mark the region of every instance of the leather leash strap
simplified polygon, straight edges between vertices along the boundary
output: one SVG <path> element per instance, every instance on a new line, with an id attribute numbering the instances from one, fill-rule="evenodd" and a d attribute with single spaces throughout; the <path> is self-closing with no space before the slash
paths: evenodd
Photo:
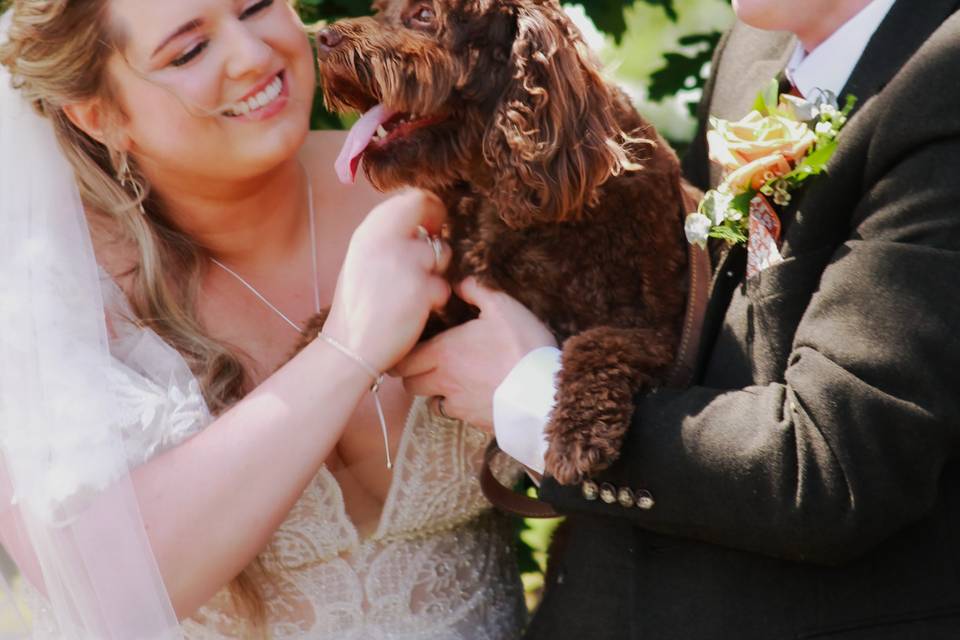
<path id="1" fill-rule="evenodd" d="M 673 364 L 665 381 L 667 388 L 681 389 L 691 385 L 695 372 L 702 339 L 703 327 L 710 292 L 711 274 L 711 265 L 707 250 L 691 243 L 688 247 L 688 289 L 686 310 L 680 344 Z"/>
<path id="2" fill-rule="evenodd" d="M 560 516 L 549 503 L 518 493 L 503 485 L 496 479 L 491 470 L 492 461 L 501 451 L 494 437 L 487 447 L 485 453 L 479 480 L 481 489 L 484 495 L 494 506 L 507 513 L 526 518 L 554 518 Z"/>
<path id="3" fill-rule="evenodd" d="M 711 276 L 711 266 L 707 250 L 695 245 L 688 245 L 688 275 L 689 281 L 686 310 L 680 344 L 674 363 L 667 376 L 666 385 L 670 388 L 683 388 L 689 385 L 694 375 L 701 342 L 703 324 L 708 301 Z M 501 451 L 494 438 L 487 447 L 479 480 L 482 493 L 495 506 L 505 512 L 527 518 L 552 518 L 561 516 L 548 503 L 513 491 L 499 482 L 492 473 L 491 464 L 494 458 Z"/>

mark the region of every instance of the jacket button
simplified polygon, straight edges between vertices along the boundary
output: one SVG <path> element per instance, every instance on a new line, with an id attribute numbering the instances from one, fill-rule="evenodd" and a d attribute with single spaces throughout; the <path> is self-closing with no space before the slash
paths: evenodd
<path id="1" fill-rule="evenodd" d="M 582 493 L 584 498 L 588 501 L 594 501 L 598 498 L 599 492 L 597 484 L 593 481 L 587 480 L 582 483 Z"/>
<path id="2" fill-rule="evenodd" d="M 650 492 L 646 490 L 639 490 L 635 492 L 636 506 L 643 510 L 651 510 L 655 504 L 655 500 Z"/>
<path id="3" fill-rule="evenodd" d="M 625 508 L 632 508 L 635 504 L 635 496 L 632 490 L 628 488 L 621 488 L 617 494 L 617 500 L 620 505 Z"/>
<path id="4" fill-rule="evenodd" d="M 600 487 L 600 499 L 607 504 L 614 504 L 617 500 L 617 495 L 616 488 L 612 485 L 608 483 L 603 483 Z"/>

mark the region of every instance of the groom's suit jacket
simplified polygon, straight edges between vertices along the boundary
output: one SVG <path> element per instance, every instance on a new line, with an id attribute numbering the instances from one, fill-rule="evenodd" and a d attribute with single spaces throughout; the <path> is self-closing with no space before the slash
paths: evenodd
<path id="1" fill-rule="evenodd" d="M 540 495 L 569 516 L 569 536 L 554 553 L 544 600 L 527 633 L 532 639 L 753 640 L 820 638 L 851 640 L 960 639 L 960 189 L 960 12 L 960 0 L 899 0 L 873 37 L 844 90 L 860 100 L 827 173 L 814 179 L 783 215 L 783 262 L 745 279 L 743 249 L 729 250 L 716 263 L 698 384 L 685 391 L 661 390 L 637 399 L 636 416 L 618 462 L 594 481 L 609 490 L 647 491 L 652 499 L 639 507 L 606 502 L 580 487 L 563 487 L 546 477 Z M 748 112 L 758 91 L 783 69 L 795 45 L 794 38 L 737 25 L 719 47 L 702 113 L 736 120 Z M 687 161 L 687 174 L 703 188 L 718 182 L 708 165 L 702 129 Z"/>

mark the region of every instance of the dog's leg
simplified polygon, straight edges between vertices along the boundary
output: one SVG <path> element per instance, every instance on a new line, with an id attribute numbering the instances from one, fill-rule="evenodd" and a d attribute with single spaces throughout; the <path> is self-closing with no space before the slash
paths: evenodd
<path id="1" fill-rule="evenodd" d="M 557 402 L 546 431 L 549 446 L 546 456 L 546 471 L 562 484 L 574 484 L 607 467 L 618 457 L 623 437 L 632 419 L 634 395 L 652 385 L 673 359 L 675 338 L 649 329 L 631 328 L 595 327 L 569 338 L 563 345 L 562 368 L 557 381 Z"/>

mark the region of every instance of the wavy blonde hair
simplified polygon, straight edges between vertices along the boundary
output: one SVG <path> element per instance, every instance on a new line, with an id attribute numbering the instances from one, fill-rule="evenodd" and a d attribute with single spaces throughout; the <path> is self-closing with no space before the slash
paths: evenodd
<path id="1" fill-rule="evenodd" d="M 62 149 L 73 166 L 81 196 L 90 215 L 105 221 L 120 233 L 120 239 L 137 247 L 137 260 L 128 274 L 130 286 L 125 288 L 138 321 L 155 332 L 182 354 L 198 379 L 211 412 L 219 414 L 242 397 L 245 372 L 237 353 L 208 334 L 197 316 L 195 302 L 207 256 L 191 237 L 168 222 L 161 199 L 151 192 L 133 157 L 128 159 L 84 133 L 69 120 L 63 106 L 96 97 L 115 107 L 115 117 L 125 117 L 115 99 L 106 65 L 111 55 L 123 48 L 122 35 L 110 27 L 109 0 L 13 0 L 9 40 L 0 45 L 0 62 L 10 70 L 15 85 L 35 106 L 37 110 L 51 120 Z M 258 584 L 265 574 L 256 560 L 230 583 L 235 605 L 247 614 L 258 634 L 264 636 L 266 605 Z M 125 161 L 140 188 L 130 189 L 117 175 Z M 0 0 L 0 11 L 11 3 Z"/>

